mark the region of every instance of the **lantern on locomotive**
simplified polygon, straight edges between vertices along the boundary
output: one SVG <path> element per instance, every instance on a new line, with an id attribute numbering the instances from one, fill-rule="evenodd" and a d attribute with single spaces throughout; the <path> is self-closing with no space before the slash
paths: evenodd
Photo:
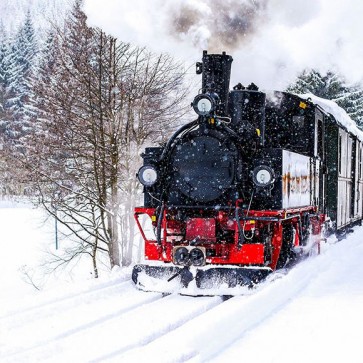
<path id="1" fill-rule="evenodd" d="M 138 172 L 138 179 L 144 187 L 144 206 L 135 208 L 135 217 L 145 243 L 145 263 L 136 265 L 133 270 L 132 279 L 140 289 L 168 292 L 176 289 L 186 291 L 194 288 L 205 291 L 224 285 L 230 288 L 242 285 L 252 286 L 280 266 L 284 265 L 294 254 L 293 249 L 305 243 L 302 233 L 302 217 L 314 214 L 316 210 L 308 189 L 304 199 L 299 191 L 295 197 L 302 201 L 290 205 L 285 196 L 287 167 L 284 160 L 299 161 L 301 178 L 304 173 L 310 179 L 310 158 L 284 149 L 279 145 L 274 145 L 275 140 L 265 138 L 267 109 L 275 121 L 274 106 L 268 107 L 266 95 L 253 84 L 246 88 L 239 84 L 229 91 L 232 57 L 226 54 L 208 54 L 204 50 L 202 62 L 196 65 L 197 74 L 202 74 L 202 92 L 195 97 L 191 105 L 198 116 L 195 120 L 181 127 L 169 140 L 166 146 L 147 148 L 143 154 L 144 164 Z M 140 220 L 140 215 L 146 215 L 152 222 L 156 235 L 151 239 L 147 237 Z M 290 105 L 290 109 L 298 108 L 291 98 L 282 102 Z"/>

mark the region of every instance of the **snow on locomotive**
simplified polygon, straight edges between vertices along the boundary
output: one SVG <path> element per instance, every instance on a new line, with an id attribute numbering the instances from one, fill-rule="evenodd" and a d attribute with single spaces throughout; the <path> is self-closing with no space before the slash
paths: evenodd
<path id="1" fill-rule="evenodd" d="M 284 92 L 263 93 L 253 84 L 245 88 L 240 84 L 229 90 L 232 57 L 226 54 L 208 54 L 204 50 L 202 62 L 196 64 L 197 74 L 202 74 L 202 93 L 197 95 L 191 104 L 199 118 L 179 128 L 164 147 L 147 148 L 143 155 L 144 163 L 137 175 L 144 188 L 144 206 L 135 208 L 135 217 L 145 243 L 145 263 L 136 265 L 133 270 L 132 279 L 140 289 L 169 292 L 174 291 L 210 292 L 222 287 L 252 286 L 277 269 L 281 268 L 298 257 L 310 253 L 311 249 L 319 250 L 322 230 L 327 227 L 342 235 L 351 225 L 362 220 L 363 175 L 362 170 L 362 137 L 360 132 L 342 109 L 331 102 L 312 97 L 303 98 Z M 140 220 L 140 215 L 147 215 L 155 231 L 155 237 L 147 237 Z"/>

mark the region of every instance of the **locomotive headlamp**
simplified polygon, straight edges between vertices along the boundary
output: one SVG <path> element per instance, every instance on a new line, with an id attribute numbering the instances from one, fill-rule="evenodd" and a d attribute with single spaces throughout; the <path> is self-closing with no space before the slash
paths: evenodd
<path id="1" fill-rule="evenodd" d="M 193 266 L 203 266 L 205 263 L 205 257 L 203 251 L 199 248 L 195 248 L 191 250 L 190 253 L 189 257 L 191 262 Z"/>
<path id="2" fill-rule="evenodd" d="M 185 247 L 180 247 L 174 250 L 174 263 L 177 265 L 188 266 L 189 264 L 189 252 L 187 248 Z"/>
<path id="3" fill-rule="evenodd" d="M 261 166 L 256 167 L 253 171 L 253 180 L 254 184 L 258 187 L 265 187 L 271 185 L 274 181 L 274 173 L 273 169 L 268 166 L 261 165 Z"/>
<path id="4" fill-rule="evenodd" d="M 196 96 L 192 104 L 192 106 L 194 110 L 197 114 L 201 116 L 205 116 L 212 115 L 216 109 L 218 98 L 219 97 L 215 94 L 201 94 Z"/>
<path id="5" fill-rule="evenodd" d="M 156 169 L 153 166 L 147 165 L 140 168 L 137 174 L 137 176 L 141 184 L 148 187 L 154 185 L 157 180 L 158 176 Z"/>

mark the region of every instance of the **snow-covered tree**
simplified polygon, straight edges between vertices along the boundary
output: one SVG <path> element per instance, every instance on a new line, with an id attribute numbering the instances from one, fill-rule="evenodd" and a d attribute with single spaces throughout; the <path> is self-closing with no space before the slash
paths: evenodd
<path id="1" fill-rule="evenodd" d="M 59 220 L 77 240 L 72 256 L 86 253 L 92 256 L 96 272 L 95 258 L 97 251 L 107 251 L 111 267 L 130 264 L 134 237 L 132 215 L 136 192 L 135 175 L 141 149 L 145 143 L 163 139 L 183 112 L 183 70 L 169 55 L 156 56 L 147 51 L 119 41 L 100 30 L 87 27 L 85 14 L 81 11 L 81 2 L 77 1 L 64 29 L 58 29 L 48 58 L 40 64 L 39 81 L 35 89 L 39 116 L 32 136 L 28 138 L 26 160 L 29 173 L 28 178 L 33 181 L 41 201 L 47 210 Z"/>
<path id="2" fill-rule="evenodd" d="M 24 0 L 6 1 L 0 3 L 0 142 L 1 152 L 0 150 L 1 163 L 0 178 L 1 190 L 8 194 L 14 194 L 22 193 L 26 184 L 21 167 L 18 163 L 19 153 L 24 151 L 24 137 L 32 130 L 38 111 L 35 105 L 35 96 L 32 89 L 34 81 L 38 76 L 37 66 L 39 62 L 45 63 L 42 59 L 47 59 L 46 51 L 48 38 L 46 35 L 51 23 L 62 24 L 64 14 L 69 8 L 69 0 L 42 0 L 31 2 Z M 37 51 L 42 48 L 42 52 Z"/>
<path id="3" fill-rule="evenodd" d="M 25 132 L 28 127 L 28 119 L 36 115 L 31 105 L 31 101 L 33 97 L 31 82 L 36 73 L 35 68 L 36 68 L 37 43 L 34 29 L 30 13 L 28 13 L 24 23 L 20 28 L 13 42 L 11 56 L 9 73 L 10 73 L 8 86 L 9 92 L 12 96 L 8 101 L 8 106 L 12 112 L 13 116 L 15 122 L 20 123 L 19 128 L 17 132 L 21 133 Z"/>
<path id="4" fill-rule="evenodd" d="M 35 68 L 37 63 L 37 42 L 30 12 L 28 12 L 24 21 L 19 27 L 17 33 L 8 35 L 3 28 L 0 31 L 0 138 L 2 162 L 1 165 L 0 178 L 3 192 L 5 190 L 7 194 L 19 193 L 23 188 L 24 181 L 21 175 L 22 171 L 18 163 L 19 155 L 24 149 L 22 138 L 31 130 L 33 121 L 35 120 L 37 112 L 33 105 L 34 97 L 32 90 L 32 82 L 36 74 Z"/>
<path id="5" fill-rule="evenodd" d="M 4 130 L 3 129 L 2 125 L 4 121 L 5 117 L 5 109 L 6 109 L 5 105 L 7 96 L 6 93 L 6 88 L 8 79 L 8 75 L 9 49 L 9 45 L 8 36 L 6 31 L 2 23 L 0 23 L 0 126 L 0 131 Z"/>
<path id="6" fill-rule="evenodd" d="M 14 150 L 21 147 L 21 138 L 30 130 L 32 121 L 36 116 L 36 110 L 33 105 L 32 81 L 36 75 L 37 53 L 37 43 L 34 29 L 30 13 L 28 13 L 23 24 L 19 28 L 16 34 L 9 38 L 5 36 L 0 36 L 0 98 L 1 126 L 2 136 L 6 141 L 9 147 L 15 146 Z"/>
<path id="7" fill-rule="evenodd" d="M 360 85 L 349 85 L 345 82 L 344 78 L 335 73 L 330 71 L 325 74 L 323 74 L 316 70 L 312 69 L 310 70 L 304 70 L 297 78 L 287 89 L 287 91 L 299 94 L 311 93 L 317 96 L 335 101 L 340 106 L 345 109 L 352 119 L 357 122 L 358 127 L 363 128 L 363 87 Z"/>

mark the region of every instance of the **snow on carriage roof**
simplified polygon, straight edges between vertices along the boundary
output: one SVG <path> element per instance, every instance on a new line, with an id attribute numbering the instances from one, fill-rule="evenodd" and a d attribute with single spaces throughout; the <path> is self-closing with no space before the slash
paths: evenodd
<path id="1" fill-rule="evenodd" d="M 350 132 L 355 135 L 361 140 L 363 141 L 363 132 L 359 129 L 354 121 L 350 117 L 344 109 L 339 106 L 333 101 L 321 98 L 312 94 L 308 93 L 306 94 L 298 95 L 299 97 L 307 99 L 310 98 L 312 102 L 318 105 L 326 112 L 330 114 L 344 127 Z"/>

